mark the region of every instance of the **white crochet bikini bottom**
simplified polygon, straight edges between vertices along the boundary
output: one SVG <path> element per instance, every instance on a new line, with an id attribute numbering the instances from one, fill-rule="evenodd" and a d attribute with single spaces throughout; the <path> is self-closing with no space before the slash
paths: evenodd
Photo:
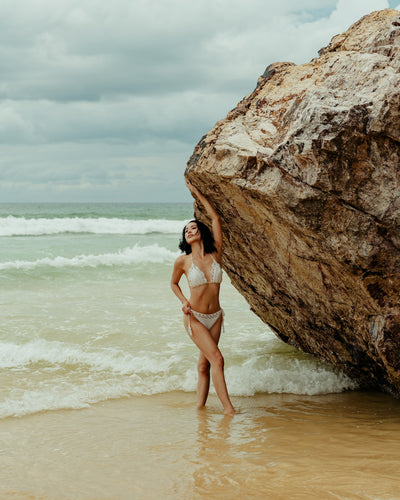
<path id="1" fill-rule="evenodd" d="M 204 325 L 207 330 L 210 330 L 222 314 L 222 316 L 224 316 L 224 312 L 221 308 L 220 310 L 214 313 L 210 314 L 206 314 L 197 312 L 198 311 L 191 310 L 191 314 L 193 314 L 198 321 Z M 189 317 L 189 332 L 192 337 L 192 331 L 190 321 L 190 314 Z"/>

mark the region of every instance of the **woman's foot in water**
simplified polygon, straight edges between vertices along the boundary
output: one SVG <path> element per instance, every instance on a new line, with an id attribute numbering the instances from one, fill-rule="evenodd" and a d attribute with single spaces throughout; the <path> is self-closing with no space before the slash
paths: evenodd
<path id="1" fill-rule="evenodd" d="M 224 414 L 229 416 L 233 416 L 232 417 L 236 415 L 235 409 L 232 406 L 231 408 L 227 408 L 224 410 Z"/>

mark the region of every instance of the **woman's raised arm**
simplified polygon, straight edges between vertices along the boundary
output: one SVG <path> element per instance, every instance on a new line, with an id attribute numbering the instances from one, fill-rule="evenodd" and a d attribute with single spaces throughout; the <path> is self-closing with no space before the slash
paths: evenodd
<path id="1" fill-rule="evenodd" d="M 197 198 L 204 207 L 207 213 L 211 220 L 212 224 L 212 231 L 215 243 L 219 257 L 221 256 L 223 239 L 222 236 L 222 228 L 221 224 L 220 217 L 214 208 L 204 195 L 194 186 L 190 182 L 186 180 L 186 185 L 190 191 L 193 197 Z"/>

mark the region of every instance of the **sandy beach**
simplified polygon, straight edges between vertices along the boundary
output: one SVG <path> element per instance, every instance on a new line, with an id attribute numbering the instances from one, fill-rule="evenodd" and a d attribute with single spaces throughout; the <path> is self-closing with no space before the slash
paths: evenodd
<path id="1" fill-rule="evenodd" d="M 236 498 L 309 499 L 391 499 L 398 498 L 398 465 L 400 458 L 399 434 L 400 426 L 400 402 L 382 394 L 354 392 L 322 396 L 262 395 L 246 398 L 232 398 L 240 413 L 233 418 L 223 416 L 217 400 L 212 396 L 207 410 L 196 411 L 193 393 L 174 392 L 162 395 L 109 401 L 81 410 L 45 412 L 20 418 L 8 418 L 0 422 L 1 457 L 0 499 L 75 499 L 79 500 L 184 499 L 232 499 Z"/>

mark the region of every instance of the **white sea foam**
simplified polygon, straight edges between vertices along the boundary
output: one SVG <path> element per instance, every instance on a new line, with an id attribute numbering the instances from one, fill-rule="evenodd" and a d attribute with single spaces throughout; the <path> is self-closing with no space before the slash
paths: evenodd
<path id="1" fill-rule="evenodd" d="M 182 382 L 185 383 L 185 375 L 176 371 L 177 367 L 181 367 L 183 361 L 179 355 L 165 355 L 164 353 L 144 352 L 133 354 L 112 348 L 98 349 L 75 345 L 69 345 L 62 342 L 40 339 L 19 345 L 5 342 L 0 343 L 0 370 L 13 370 L 14 377 L 22 380 L 23 389 L 10 387 L 7 396 L 0 400 L 0 418 L 26 415 L 40 411 L 69 408 L 74 409 L 83 408 L 100 401 L 128 396 L 157 394 L 182 389 Z M 33 373 L 41 378 L 41 383 L 31 381 Z M 61 377 L 57 374 L 62 373 Z"/>
<path id="2" fill-rule="evenodd" d="M 47 257 L 32 261 L 24 260 L 19 260 L 4 262 L 0 263 L 0 270 L 10 270 L 14 269 L 29 270 L 41 267 L 66 268 L 71 267 L 87 267 L 108 266 L 153 263 L 171 263 L 178 256 L 178 252 L 173 252 L 164 247 L 161 247 L 157 244 L 142 246 L 136 244 L 132 247 L 126 248 L 114 253 L 108 253 L 96 255 L 91 254 L 87 255 L 79 255 L 70 258 L 59 256 L 53 258 Z"/>
<path id="3" fill-rule="evenodd" d="M 0 218 L 0 236 L 29 236 L 50 235 L 65 233 L 119 234 L 147 234 L 151 233 L 180 234 L 184 225 L 184 221 L 158 219 L 134 220 L 115 218 L 81 218 L 77 217 L 71 218 L 29 218 L 9 216 Z"/>
<path id="4" fill-rule="evenodd" d="M 11 388 L 8 396 L 0 401 L 0 418 L 25 415 L 39 411 L 66 408 L 82 408 L 99 401 L 136 395 L 148 395 L 180 390 L 193 392 L 196 386 L 196 368 L 190 364 L 182 352 L 166 352 L 140 351 L 140 353 L 130 353 L 114 348 L 99 348 L 65 344 L 61 342 L 38 339 L 19 345 L 8 342 L 0 343 L 0 370 L 10 370 L 27 380 L 28 387 L 23 390 Z M 267 393 L 287 393 L 312 395 L 336 392 L 355 388 L 356 384 L 344 375 L 310 358 L 302 360 L 279 356 L 272 356 L 260 363 L 260 359 L 249 359 L 245 364 L 238 362 L 228 367 L 226 371 L 227 383 L 232 396 L 247 396 L 262 392 Z M 29 373 L 42 371 L 43 382 L 29 387 Z M 61 370 L 63 374 L 61 380 L 57 375 L 57 370 Z"/>
<path id="5" fill-rule="evenodd" d="M 231 395 L 251 396 L 257 393 L 283 393 L 313 395 L 335 393 L 356 389 L 357 384 L 341 372 L 329 366 L 314 359 L 307 360 L 291 359 L 281 356 L 272 356 L 262 368 L 252 359 L 240 366 L 231 367 L 227 369 L 226 376 L 230 383 L 230 391 Z"/>
<path id="6" fill-rule="evenodd" d="M 165 373 L 172 364 L 177 360 L 170 356 L 159 358 L 155 353 L 145 353 L 141 355 L 133 355 L 120 350 L 111 348 L 93 349 L 71 345 L 56 341 L 47 341 L 43 338 L 20 345 L 0 341 L 0 369 L 19 369 L 37 363 L 46 363 L 56 365 L 79 365 L 84 366 L 93 371 L 103 372 L 108 370 L 121 375 Z"/>

